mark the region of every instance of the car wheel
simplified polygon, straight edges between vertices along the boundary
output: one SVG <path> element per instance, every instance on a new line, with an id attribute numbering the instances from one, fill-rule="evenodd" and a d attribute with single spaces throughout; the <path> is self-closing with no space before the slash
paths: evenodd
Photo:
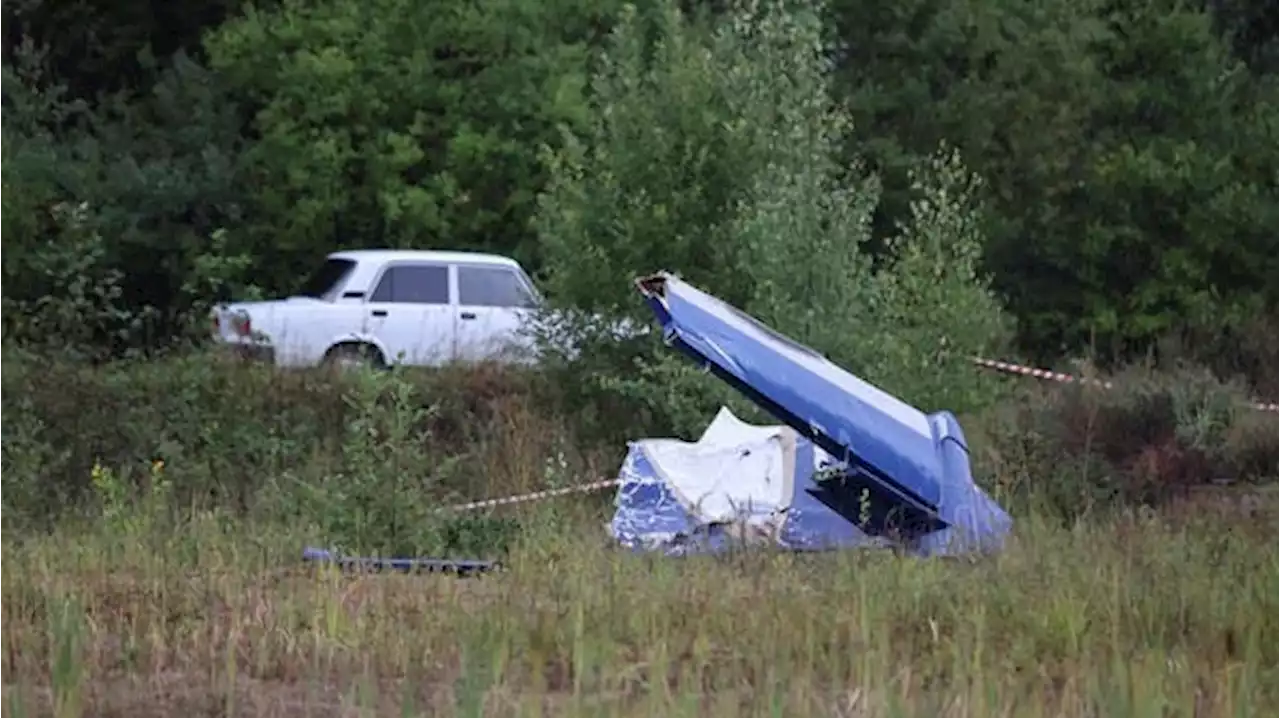
<path id="1" fill-rule="evenodd" d="M 346 371 L 364 369 L 380 369 L 385 366 L 380 353 L 375 347 L 364 344 L 335 345 L 327 354 L 325 360 L 325 365 L 341 371 Z"/>

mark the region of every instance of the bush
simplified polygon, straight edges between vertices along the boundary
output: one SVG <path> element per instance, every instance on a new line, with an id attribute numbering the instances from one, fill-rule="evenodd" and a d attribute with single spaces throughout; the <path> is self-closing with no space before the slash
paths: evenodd
<path id="1" fill-rule="evenodd" d="M 224 229 L 240 222 L 245 185 L 233 169 L 241 145 L 234 103 L 228 102 L 221 79 L 181 53 L 156 74 L 148 93 L 103 94 L 92 104 L 72 98 L 58 77 L 46 75 L 42 52 L 25 44 L 2 72 L 6 118 L 3 130 L 3 226 L 7 251 L 2 262 L 5 340 L 35 342 L 76 355 L 101 358 L 129 355 L 207 335 L 207 308 L 214 298 L 248 290 L 258 274 L 248 245 Z"/>
<path id="2" fill-rule="evenodd" d="M 354 551 L 493 553 L 513 537 L 514 523 L 485 514 L 447 514 L 438 509 L 456 502 L 562 486 L 614 475 L 623 444 L 583 441 L 604 423 L 621 428 L 628 440 L 652 434 L 616 404 L 592 403 L 580 411 L 561 397 L 575 388 L 556 385 L 548 375 L 491 365 L 383 372 L 280 371 L 204 354 L 95 366 L 54 361 L 8 348 L 2 377 L 8 412 L 0 453 L 4 525 L 22 535 L 70 516 L 101 518 L 120 529 L 177 521 L 207 510 L 305 529 L 314 541 Z M 1205 370 L 1189 368 L 1158 371 L 1137 367 L 1112 377 L 1113 390 L 1084 385 L 1019 385 L 1011 400 L 966 418 L 977 474 L 1002 502 L 1022 516 L 1040 510 L 1071 521 L 1094 511 L 1142 505 L 1159 506 L 1206 486 L 1274 482 L 1280 472 L 1275 414 L 1250 409 L 1239 386 L 1221 383 Z M 680 405 L 682 385 L 648 374 L 666 407 Z M 705 425 L 689 411 L 691 430 Z"/>
<path id="3" fill-rule="evenodd" d="M 1057 515 L 1073 519 L 1094 510 L 1139 505 L 1158 506 L 1207 486 L 1274 482 L 1280 474 L 1276 414 L 1251 408 L 1247 393 L 1237 384 L 1223 383 L 1205 369 L 1186 367 L 1157 371 L 1142 366 L 1129 368 L 1109 378 L 1111 389 L 1083 383 L 1028 389 L 1017 402 L 1005 405 L 981 422 L 985 449 L 978 452 L 985 472 L 995 475 L 1003 494 L 1038 501 Z"/>
<path id="4" fill-rule="evenodd" d="M 7 526 L 40 526 L 72 512 L 111 513 L 112 506 L 131 505 L 149 496 L 157 462 L 162 461 L 170 504 L 182 510 L 218 508 L 314 528 L 317 539 L 352 549 L 394 551 L 462 549 L 483 534 L 492 538 L 508 529 L 470 517 L 444 521 L 437 510 L 452 502 L 514 493 L 595 478 L 593 451 L 578 450 L 567 427 L 549 410 L 546 389 L 535 376 L 497 367 L 345 374 L 322 371 L 279 371 L 200 353 L 150 362 L 116 363 L 95 367 L 41 358 L 8 348 L 2 380 L 7 412 L 2 458 L 4 517 Z"/>
<path id="5" fill-rule="evenodd" d="M 1260 402 L 1275 402 L 1279 391 L 1277 368 L 1280 364 L 1280 330 L 1275 312 L 1265 314 L 1259 313 L 1247 321 L 1237 322 L 1221 321 L 1211 324 L 1200 323 L 1168 337 L 1157 348 L 1156 356 L 1163 364 L 1181 361 L 1207 366 L 1216 376 L 1245 385 Z"/>

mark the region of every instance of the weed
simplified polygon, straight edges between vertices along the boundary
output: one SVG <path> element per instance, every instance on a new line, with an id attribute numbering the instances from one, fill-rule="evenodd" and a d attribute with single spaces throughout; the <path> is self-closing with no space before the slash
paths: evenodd
<path id="1" fill-rule="evenodd" d="M 14 715 L 586 715 L 1238 715 L 1269 714 L 1277 709 L 1275 496 L 1201 481 L 1206 491 L 1147 491 L 1153 476 L 1195 477 L 1187 463 L 1261 477 L 1276 458 L 1259 415 L 1235 410 L 1230 387 L 1153 374 L 1126 393 L 1032 392 L 1001 411 L 969 419 L 976 471 L 1015 513 L 1015 535 L 1001 554 L 978 561 L 924 561 L 881 551 L 794 556 L 759 550 L 675 560 L 619 552 L 606 539 L 602 499 L 581 496 L 466 515 L 438 511 L 452 501 L 568 484 L 618 457 L 613 448 L 583 446 L 570 420 L 536 397 L 537 378 L 490 368 L 360 374 L 278 373 L 191 356 L 139 367 L 48 368 L 103 404 L 67 401 L 61 388 L 34 376 L 16 425 L 34 429 L 5 450 L 5 507 L 43 520 L 52 532 L 4 527 L 2 587 L 5 705 Z M 300 568 L 298 551 L 316 540 L 354 551 L 504 555 L 506 570 L 478 581 L 424 576 L 349 576 Z M 63 482 L 61 510 L 45 505 L 40 480 Z M 1082 508 L 1099 491 L 1112 491 L 1107 511 Z M 865 521 L 873 511 L 864 494 L 856 510 Z M 1170 442 L 1181 454 L 1152 453 Z"/>
<path id="2" fill-rule="evenodd" d="M 983 563 L 923 561 L 886 553 L 850 552 L 808 556 L 755 553 L 665 561 L 615 551 L 592 539 L 600 516 L 586 504 L 570 504 L 554 515 L 526 512 L 505 573 L 478 581 L 430 577 L 347 577 L 293 570 L 297 537 L 278 527 L 244 522 L 228 534 L 207 523 L 190 526 L 203 551 L 150 560 L 142 550 L 108 552 L 102 535 L 56 535 L 4 549 L 5 675 L 18 685 L 28 714 L 51 710 L 44 696 L 57 696 L 60 714 L 169 715 L 182 711 L 275 715 L 340 715 L 344 696 L 378 714 L 411 709 L 435 715 L 502 715 L 528 712 L 567 715 L 812 715 L 1124 714 L 1205 715 L 1267 714 L 1276 707 L 1276 565 L 1266 533 L 1222 532 L 1211 522 L 1174 523 L 1158 516 L 1116 516 L 1084 528 L 1025 516 L 1008 551 Z M 1274 527 L 1274 511 L 1253 521 Z"/>

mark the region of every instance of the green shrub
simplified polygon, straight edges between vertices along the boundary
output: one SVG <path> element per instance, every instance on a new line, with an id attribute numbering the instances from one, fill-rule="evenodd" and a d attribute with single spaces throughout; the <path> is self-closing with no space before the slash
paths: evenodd
<path id="1" fill-rule="evenodd" d="M 1268 314 L 1259 314 L 1244 322 L 1219 321 L 1212 324 L 1200 323 L 1168 337 L 1157 346 L 1155 353 L 1157 360 L 1165 364 L 1181 361 L 1208 367 L 1216 376 L 1245 385 L 1260 402 L 1275 402 L 1279 392 L 1277 368 L 1280 364 L 1280 328 L 1277 324 L 1277 315 L 1273 312 Z"/>
<path id="2" fill-rule="evenodd" d="M 1002 347 L 1011 328 L 976 268 L 984 239 L 978 230 L 977 179 L 965 171 L 957 155 L 944 149 L 915 169 L 910 221 L 899 229 L 887 261 L 876 267 L 868 247 L 871 217 L 879 198 L 878 181 L 840 164 L 841 145 L 850 129 L 847 114 L 830 92 L 830 62 L 819 3 L 748 3 L 708 23 L 690 19 L 669 1 L 650 13 L 626 12 L 611 37 L 592 82 L 592 114 L 584 132 L 567 136 L 561 150 L 549 156 L 551 176 L 535 219 L 547 264 L 545 283 L 554 306 L 653 321 L 629 284 L 632 277 L 667 269 L 734 304 L 884 388 L 926 409 L 975 409 L 994 400 L 994 382 L 969 370 L 962 358 Z M 693 435 L 730 393 L 658 343 L 623 348 L 591 327 L 568 327 L 588 349 L 564 364 L 561 381 L 578 407 L 615 405 L 633 429 Z"/>
<path id="3" fill-rule="evenodd" d="M 46 359 L 6 348 L 3 378 L 7 412 L 2 457 L 4 517 L 7 527 L 45 526 L 70 512 L 129 522 L 134 509 L 154 502 L 156 461 L 162 461 L 166 508 L 182 511 L 212 507 L 315 528 L 316 538 L 355 550 L 478 549 L 486 541 L 505 541 L 510 529 L 506 521 L 438 513 L 452 503 L 599 478 L 590 448 L 581 448 L 549 407 L 544 385 L 533 375 L 495 366 L 348 374 L 325 371 L 283 371 L 200 353 L 147 362 L 122 362 L 96 366 Z M 547 457 L 557 457 L 555 471 L 548 471 Z"/>
<path id="4" fill-rule="evenodd" d="M 1019 399 L 989 414 L 981 423 L 978 459 L 982 472 L 994 475 L 1001 494 L 1043 503 L 1057 515 L 1074 518 L 1092 511 L 1139 505 L 1159 506 L 1204 486 L 1273 483 L 1280 477 L 1279 448 L 1275 414 L 1254 409 L 1240 385 L 1220 382 L 1207 369 L 1184 367 L 1160 371 L 1134 366 L 1108 378 L 1112 389 L 1084 383 L 1028 388 Z"/>

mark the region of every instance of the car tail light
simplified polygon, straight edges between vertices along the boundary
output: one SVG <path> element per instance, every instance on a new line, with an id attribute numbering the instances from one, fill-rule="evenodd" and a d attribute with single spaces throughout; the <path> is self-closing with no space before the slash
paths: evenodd
<path id="1" fill-rule="evenodd" d="M 246 315 L 242 315 L 235 320 L 234 329 L 237 334 L 242 337 L 246 337 L 251 335 L 252 331 L 251 321 L 250 317 Z"/>

